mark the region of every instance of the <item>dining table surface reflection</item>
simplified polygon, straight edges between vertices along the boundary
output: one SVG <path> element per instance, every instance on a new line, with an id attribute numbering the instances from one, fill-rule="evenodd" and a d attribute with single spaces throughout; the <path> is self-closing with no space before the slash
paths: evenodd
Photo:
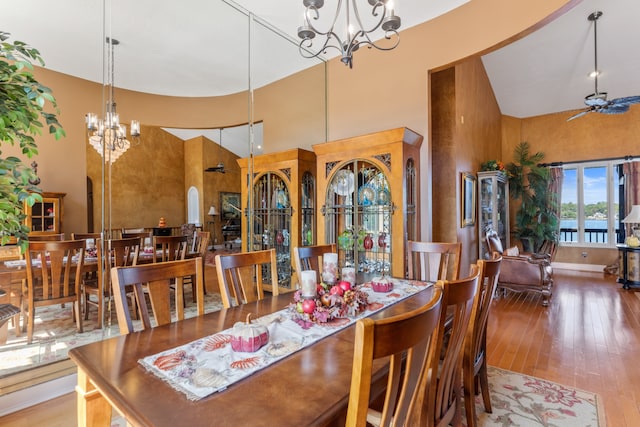
<path id="1" fill-rule="evenodd" d="M 218 311 L 151 329 L 113 338 L 72 349 L 69 353 L 70 357 L 78 366 L 78 426 L 109 426 L 112 407 L 125 417 L 129 424 L 135 426 L 206 426 L 316 426 L 343 425 L 349 398 L 355 331 L 353 324 L 306 347 L 229 386 L 200 400 L 192 401 L 143 367 L 138 361 L 145 357 L 180 346 L 227 329 L 246 319 L 248 313 L 253 313 L 257 317 L 276 312 L 288 306 L 292 300 L 292 294 L 282 294 L 256 302 Z M 428 303 L 433 295 L 433 285 L 374 314 L 371 318 L 382 318 L 408 311 Z M 385 371 L 384 365 L 379 362 L 374 367 L 380 375 Z"/>

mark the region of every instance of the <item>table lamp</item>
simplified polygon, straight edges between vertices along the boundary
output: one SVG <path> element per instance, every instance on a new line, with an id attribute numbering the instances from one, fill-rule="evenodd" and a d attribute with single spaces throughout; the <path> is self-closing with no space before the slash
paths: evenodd
<path id="1" fill-rule="evenodd" d="M 627 244 L 629 244 L 628 241 L 629 237 L 635 237 L 636 239 L 640 238 L 640 229 L 637 224 L 640 224 L 640 205 L 633 205 L 631 210 L 629 214 L 622 220 L 623 223 L 628 224 L 633 224 L 631 228 L 634 233 L 627 238 Z M 631 246 L 633 245 L 628 245 Z"/>
<path id="2" fill-rule="evenodd" d="M 211 220 L 210 222 L 213 236 L 213 240 L 214 246 L 217 242 L 217 235 L 215 225 L 215 218 L 218 214 L 217 210 L 215 206 L 210 206 L 210 208 L 207 215 L 211 216 Z"/>

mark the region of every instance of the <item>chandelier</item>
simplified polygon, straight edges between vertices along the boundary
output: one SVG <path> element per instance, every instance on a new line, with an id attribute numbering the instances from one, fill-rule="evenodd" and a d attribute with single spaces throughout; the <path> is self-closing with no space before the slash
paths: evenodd
<path id="1" fill-rule="evenodd" d="M 341 54 L 341 61 L 352 69 L 353 53 L 359 49 L 361 45 L 375 48 L 379 50 L 392 50 L 399 44 L 400 38 L 398 31 L 402 19 L 394 14 L 394 8 L 392 0 L 367 0 L 371 8 L 372 18 L 368 18 L 368 22 L 363 22 L 358 9 L 357 0 L 339 0 L 334 17 L 329 28 L 325 32 L 319 29 L 311 22 L 320 19 L 319 9 L 323 8 L 324 0 L 302 0 L 305 8 L 303 25 L 298 28 L 298 35 L 301 40 L 299 47 L 301 55 L 306 58 L 314 58 L 332 48 L 338 50 Z M 372 40 L 373 33 L 380 29 L 384 32 L 384 39 L 391 41 L 389 46 L 383 46 Z M 334 29 L 342 11 L 343 2 L 345 11 L 345 17 L 341 18 L 340 25 L 346 29 L 343 40 Z M 313 39 L 317 36 L 327 36 L 317 51 L 313 51 Z"/>
<path id="2" fill-rule="evenodd" d="M 107 67 L 110 71 L 108 75 L 109 80 L 106 85 L 108 89 L 108 99 L 106 103 L 105 115 L 104 119 L 99 119 L 96 113 L 88 113 L 86 116 L 87 130 L 92 133 L 89 138 L 89 142 L 94 149 L 102 156 L 104 156 L 104 161 L 112 164 L 125 152 L 130 148 L 131 144 L 127 138 L 127 126 L 120 123 L 119 116 L 116 110 L 116 105 L 114 97 L 114 46 L 118 45 L 119 41 L 107 36 L 106 41 L 108 49 Z M 132 138 L 136 138 L 140 136 L 140 122 L 132 119 L 131 124 L 130 134 Z"/>

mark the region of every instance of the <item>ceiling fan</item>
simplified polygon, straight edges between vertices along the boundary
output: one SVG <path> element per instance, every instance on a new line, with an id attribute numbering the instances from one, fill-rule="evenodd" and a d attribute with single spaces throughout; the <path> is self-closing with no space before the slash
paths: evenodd
<path id="1" fill-rule="evenodd" d="M 212 172 L 225 173 L 225 168 L 224 164 L 221 160 L 216 166 L 205 169 L 205 172 Z M 223 128 L 219 128 L 220 134 L 219 139 L 220 143 L 220 154 L 222 154 L 222 136 Z"/>
<path id="2" fill-rule="evenodd" d="M 595 89 L 594 93 L 586 96 L 584 101 L 587 106 L 585 110 L 567 119 L 569 121 L 582 116 L 590 112 L 594 112 L 606 114 L 622 114 L 629 110 L 630 105 L 640 103 L 640 96 L 632 96 L 617 98 L 611 100 L 607 100 L 607 92 L 598 92 L 598 74 L 599 74 L 597 58 L 597 21 L 604 14 L 600 10 L 592 13 L 588 16 L 588 20 L 593 22 L 594 30 L 594 58 L 595 62 L 594 73 Z"/>

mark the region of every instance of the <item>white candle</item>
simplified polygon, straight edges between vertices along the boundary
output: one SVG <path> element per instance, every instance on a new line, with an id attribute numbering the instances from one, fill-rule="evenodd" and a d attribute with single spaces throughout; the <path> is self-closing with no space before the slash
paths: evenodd
<path id="1" fill-rule="evenodd" d="M 307 298 L 315 298 L 316 294 L 316 272 L 312 270 L 306 270 L 300 272 L 301 293 L 302 297 Z"/>
<path id="2" fill-rule="evenodd" d="M 327 253 L 323 255 L 323 268 L 322 279 L 325 283 L 329 284 L 333 284 L 337 281 L 338 265 L 338 257 L 337 253 Z"/>
<path id="3" fill-rule="evenodd" d="M 353 286 L 355 285 L 356 281 L 355 268 L 353 267 L 343 267 L 342 270 L 342 280 L 348 282 Z"/>

